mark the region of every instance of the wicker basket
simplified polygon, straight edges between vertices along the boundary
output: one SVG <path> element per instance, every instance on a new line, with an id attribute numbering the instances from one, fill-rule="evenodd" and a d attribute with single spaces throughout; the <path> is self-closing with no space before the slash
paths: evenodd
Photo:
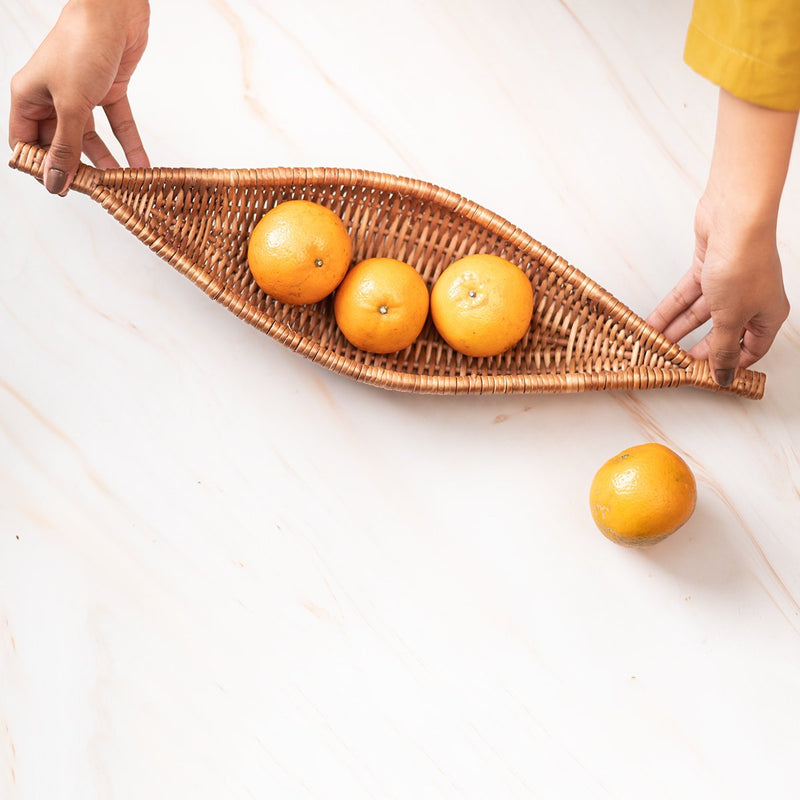
<path id="1" fill-rule="evenodd" d="M 72 188 L 90 196 L 156 253 L 236 315 L 298 353 L 335 372 L 369 384 L 402 391 L 445 394 L 470 393 L 574 392 L 607 389 L 647 389 L 690 385 L 757 399 L 763 396 L 765 375 L 740 368 L 731 386 L 723 389 L 714 382 L 707 364 L 694 359 L 558 255 L 500 217 L 454 193 L 424 182 L 375 172 L 344 169 L 128 169 L 98 170 L 81 164 Z M 470 358 L 453 351 L 437 333 L 429 320 L 417 342 L 398 354 L 370 355 L 350 346 L 336 327 L 330 298 L 310 306 L 287 307 L 262 292 L 251 277 L 246 259 L 248 237 L 256 221 L 276 203 L 299 197 L 328 206 L 343 218 L 352 234 L 355 260 L 379 255 L 409 261 L 431 286 L 442 270 L 456 258 L 476 252 L 496 253 L 518 265 L 530 277 L 535 293 L 534 317 L 528 333 L 515 348 L 496 358 Z M 9 165 L 42 180 L 44 150 L 35 146 L 19 144 Z"/>

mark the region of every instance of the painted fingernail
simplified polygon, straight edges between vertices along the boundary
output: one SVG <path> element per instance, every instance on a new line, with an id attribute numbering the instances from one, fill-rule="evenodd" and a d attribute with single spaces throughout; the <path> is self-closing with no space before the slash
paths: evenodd
<path id="1" fill-rule="evenodd" d="M 715 371 L 715 378 L 718 384 L 723 387 L 727 387 L 732 383 L 734 376 L 734 369 L 721 369 Z"/>
<path id="2" fill-rule="evenodd" d="M 63 191 L 66 183 L 66 173 L 62 170 L 55 168 L 50 168 L 48 171 L 45 182 L 45 187 L 50 193 L 59 194 Z"/>

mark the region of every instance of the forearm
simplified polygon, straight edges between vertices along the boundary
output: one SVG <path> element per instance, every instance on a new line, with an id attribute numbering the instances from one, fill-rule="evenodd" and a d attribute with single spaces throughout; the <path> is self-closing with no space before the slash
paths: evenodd
<path id="1" fill-rule="evenodd" d="M 98 14 L 120 14 L 126 18 L 132 15 L 149 14 L 149 0 L 66 0 L 62 10 L 81 8 L 91 13 Z"/>
<path id="2" fill-rule="evenodd" d="M 798 115 L 797 111 L 779 111 L 748 103 L 721 89 L 719 100 L 716 137 L 705 201 L 727 213 L 733 213 L 745 223 L 756 225 L 775 225 L 790 160 Z"/>

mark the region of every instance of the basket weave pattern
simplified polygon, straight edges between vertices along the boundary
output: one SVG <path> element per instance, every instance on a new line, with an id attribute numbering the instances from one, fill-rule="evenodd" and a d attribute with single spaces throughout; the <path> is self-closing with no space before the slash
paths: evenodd
<path id="1" fill-rule="evenodd" d="M 363 382 L 397 390 L 431 393 L 573 392 L 606 389 L 645 389 L 689 385 L 754 398 L 763 396 L 765 375 L 749 370 L 738 370 L 733 385 L 723 390 L 713 381 L 707 363 L 696 361 L 565 260 L 504 219 L 454 193 L 428 183 L 375 172 L 344 169 L 130 169 L 98 170 L 81 164 L 72 188 L 93 198 L 146 245 L 230 311 L 284 345 L 331 370 Z M 335 324 L 331 297 L 310 306 L 286 306 L 262 292 L 250 275 L 246 257 L 249 234 L 264 212 L 288 199 L 308 199 L 329 207 L 343 219 L 353 238 L 355 261 L 371 257 L 393 257 L 412 264 L 430 287 L 444 268 L 459 257 L 478 252 L 500 255 L 520 267 L 531 280 L 534 291 L 534 316 L 528 333 L 512 350 L 492 358 L 469 358 L 454 351 L 440 337 L 429 319 L 417 342 L 398 354 L 370 355 L 350 346 Z M 45 151 L 33 145 L 16 146 L 10 165 L 41 180 Z"/>

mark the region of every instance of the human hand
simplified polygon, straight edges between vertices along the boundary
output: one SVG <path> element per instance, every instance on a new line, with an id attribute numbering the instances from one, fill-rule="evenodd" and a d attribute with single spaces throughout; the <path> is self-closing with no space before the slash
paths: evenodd
<path id="1" fill-rule="evenodd" d="M 775 111 L 743 101 L 723 90 L 720 94 L 716 137 L 709 179 L 695 215 L 695 250 L 690 268 L 646 320 L 675 342 L 711 319 L 713 329 L 689 352 L 693 357 L 708 361 L 716 381 L 724 387 L 732 382 L 736 368 L 749 366 L 767 353 L 790 310 L 785 292 L 776 241 L 778 211 L 792 148 L 798 112 Z"/>
<path id="2" fill-rule="evenodd" d="M 145 167 L 150 166 L 131 111 L 127 95 L 128 83 L 145 49 L 149 22 L 149 0 L 69 0 L 54 27 L 28 62 L 12 79 L 9 142 L 12 148 L 19 142 L 34 143 L 49 148 L 44 164 L 44 183 L 49 192 L 66 195 L 83 153 L 100 169 L 120 166 L 95 130 L 93 109 L 101 106 L 130 166 Z"/>
<path id="3" fill-rule="evenodd" d="M 689 353 L 697 359 L 709 361 L 716 381 L 723 386 L 731 385 L 736 367 L 748 367 L 767 353 L 789 312 L 789 303 L 784 290 L 780 260 L 776 244 L 775 219 L 752 219 L 744 212 L 714 198 L 713 192 L 700 199 L 695 218 L 695 248 L 691 267 L 646 320 L 672 341 L 678 341 L 711 319 L 713 328 Z"/>

